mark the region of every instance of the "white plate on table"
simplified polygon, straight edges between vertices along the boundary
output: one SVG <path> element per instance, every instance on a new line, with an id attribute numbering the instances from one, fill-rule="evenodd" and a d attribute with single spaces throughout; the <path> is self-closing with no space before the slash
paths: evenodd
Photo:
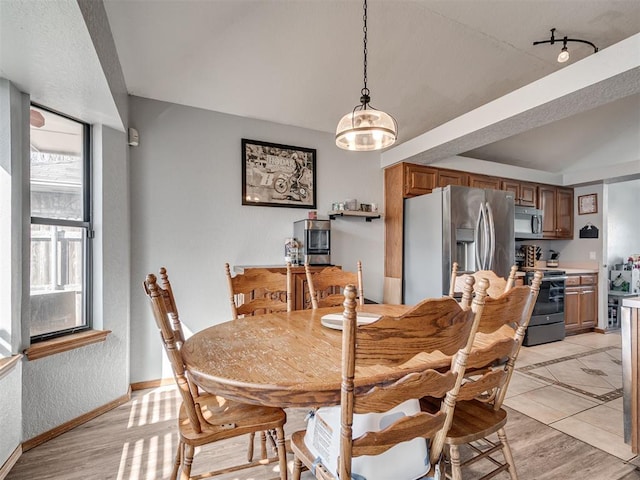
<path id="1" fill-rule="evenodd" d="M 343 316 L 340 312 L 340 314 L 328 314 L 321 317 L 321 324 L 326 327 L 332 329 L 339 330 L 343 330 Z M 357 324 L 358 326 L 367 324 L 372 323 L 379 319 L 383 315 L 369 313 L 359 312 L 357 315 Z"/>

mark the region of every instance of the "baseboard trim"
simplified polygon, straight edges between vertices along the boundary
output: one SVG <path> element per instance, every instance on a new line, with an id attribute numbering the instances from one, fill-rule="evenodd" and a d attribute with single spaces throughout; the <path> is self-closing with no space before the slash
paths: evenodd
<path id="1" fill-rule="evenodd" d="M 18 445 L 8 458 L 0 468 L 0 480 L 4 480 L 10 471 L 17 462 L 21 455 L 23 450 L 21 445 Z"/>
<path id="2" fill-rule="evenodd" d="M 155 388 L 163 386 L 176 384 L 174 378 L 164 378 L 162 379 L 152 380 L 133 383 L 131 385 L 131 390 L 134 391 L 142 390 L 151 388 Z"/>
<path id="3" fill-rule="evenodd" d="M 22 443 L 22 452 L 25 452 L 52 439 L 105 413 L 127 402 L 131 399 L 131 386 L 126 394 L 106 404 L 67 422 Z"/>

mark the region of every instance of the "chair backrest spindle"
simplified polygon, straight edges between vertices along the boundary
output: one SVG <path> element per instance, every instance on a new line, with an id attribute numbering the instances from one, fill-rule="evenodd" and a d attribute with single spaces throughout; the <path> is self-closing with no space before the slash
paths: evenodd
<path id="1" fill-rule="evenodd" d="M 167 310 L 167 299 L 169 294 L 157 284 L 157 277 L 153 274 L 148 274 L 144 283 L 144 288 L 150 300 L 155 321 L 160 332 L 164 347 L 171 365 L 176 383 L 189 419 L 195 432 L 200 433 L 202 429 L 200 416 L 193 395 L 194 388 L 188 378 L 185 368 L 180 348 L 183 345 L 179 338 L 179 334 L 172 326 L 169 319 L 169 314 Z"/>

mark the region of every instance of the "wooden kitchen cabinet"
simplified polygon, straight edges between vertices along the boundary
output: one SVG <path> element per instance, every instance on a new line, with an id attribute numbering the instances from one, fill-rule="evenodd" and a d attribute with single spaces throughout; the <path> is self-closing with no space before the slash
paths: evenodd
<path id="1" fill-rule="evenodd" d="M 445 187 L 449 185 L 468 186 L 469 182 L 468 174 L 464 172 L 451 170 L 439 169 L 438 172 L 438 178 L 437 182 L 439 187 Z"/>
<path id="2" fill-rule="evenodd" d="M 574 193 L 572 188 L 557 187 L 546 185 L 540 185 L 538 188 L 538 207 L 543 210 L 543 238 L 548 239 L 573 239 L 573 201 Z"/>
<path id="3" fill-rule="evenodd" d="M 583 274 L 581 275 L 569 275 L 565 284 L 565 326 L 567 334 L 580 333 L 594 329 L 597 325 L 598 298 L 597 293 L 597 274 Z"/>
<path id="4" fill-rule="evenodd" d="M 384 169 L 384 200 L 385 246 L 383 303 L 402 303 L 404 203 L 405 198 L 431 193 L 434 188 L 455 185 L 514 191 L 514 198 L 518 198 L 520 205 L 531 206 L 545 210 L 544 238 L 553 239 L 573 238 L 573 189 L 539 184 L 528 182 L 421 165 L 406 163 L 399 163 Z"/>
<path id="5" fill-rule="evenodd" d="M 438 173 L 437 169 L 421 165 L 409 164 L 404 164 L 404 196 L 409 197 L 421 195 L 429 193 L 437 186 L 437 177 Z"/>
<path id="6" fill-rule="evenodd" d="M 513 192 L 515 205 L 531 207 L 536 208 L 538 200 L 538 185 L 526 182 L 519 182 L 515 180 L 510 180 L 506 179 L 501 181 L 501 189 L 506 191 Z"/>
<path id="7" fill-rule="evenodd" d="M 501 179 L 498 177 L 484 176 L 486 175 L 469 174 L 469 186 L 476 188 L 490 189 L 501 190 Z"/>

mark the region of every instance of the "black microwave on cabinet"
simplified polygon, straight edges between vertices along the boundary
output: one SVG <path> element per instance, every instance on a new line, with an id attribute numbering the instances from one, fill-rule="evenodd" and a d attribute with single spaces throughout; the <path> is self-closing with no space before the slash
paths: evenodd
<path id="1" fill-rule="evenodd" d="M 515 239 L 539 239 L 543 237 L 543 210 L 527 207 L 515 206 L 515 212 L 514 225 Z"/>

